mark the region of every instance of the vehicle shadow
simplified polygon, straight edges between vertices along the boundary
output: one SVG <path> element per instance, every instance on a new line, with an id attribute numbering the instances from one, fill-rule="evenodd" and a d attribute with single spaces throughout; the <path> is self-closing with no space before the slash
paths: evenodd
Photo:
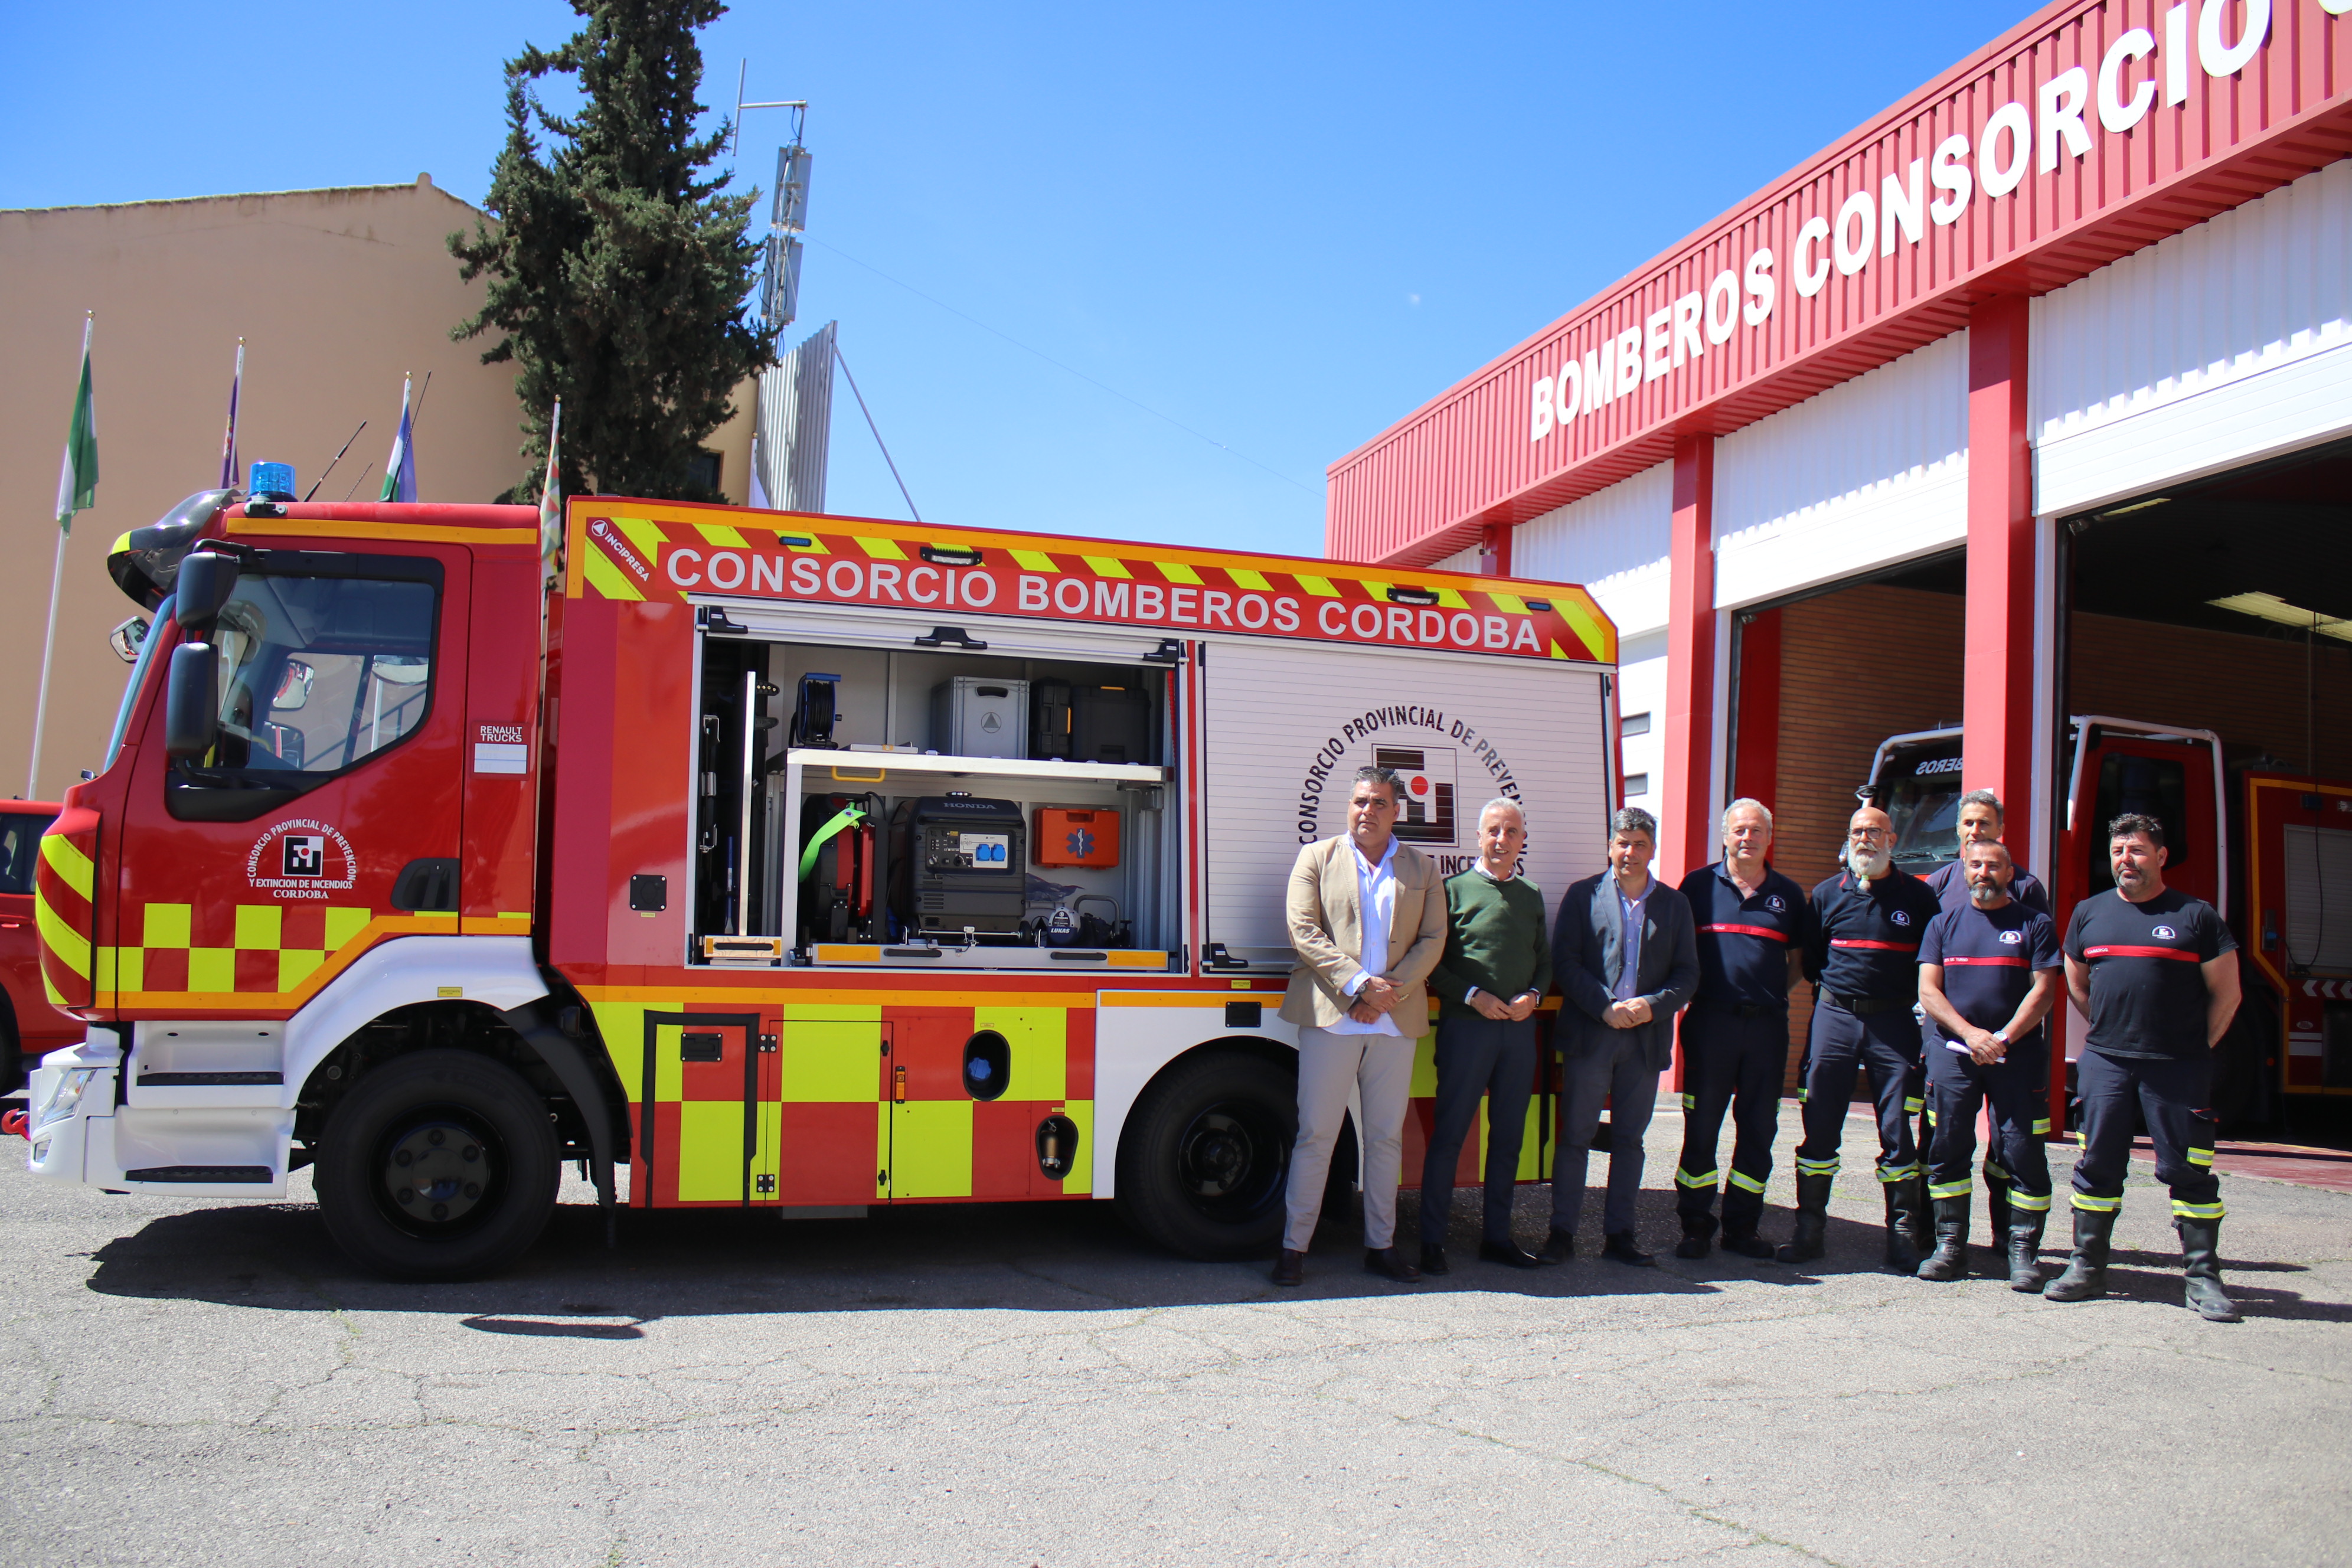
<path id="1" fill-rule="evenodd" d="M 1578 1256 L 1568 1265 L 1525 1270 L 1478 1260 L 1475 1192 L 1458 1202 L 1448 1246 L 1453 1272 L 1410 1286 L 1365 1273 L 1360 1220 L 1335 1211 L 1319 1226 L 1302 1289 L 1275 1289 L 1266 1259 L 1208 1263 L 1173 1257 L 1127 1231 L 1105 1204 L 877 1206 L 864 1219 L 803 1219 L 744 1210 L 625 1211 L 616 1246 L 606 1248 L 599 1213 L 588 1204 L 561 1205 L 547 1232 L 515 1268 L 491 1279 L 450 1283 L 391 1282 L 359 1273 L 333 1245 L 314 1206 L 294 1204 L 224 1205 L 163 1216 L 97 1250 L 87 1289 L 121 1298 L 197 1300 L 273 1310 L 391 1310 L 452 1316 L 479 1332 L 532 1337 L 635 1338 L 640 1325 L 667 1317 L 887 1310 L 1078 1311 L 1477 1291 L 1569 1300 L 1715 1293 L 1738 1279 L 1795 1287 L 1834 1274 L 1878 1271 L 1879 1229 L 1832 1219 L 1828 1257 L 1797 1268 L 1717 1251 L 1702 1262 L 1670 1256 L 1678 1230 L 1670 1193 L 1644 1193 L 1637 1229 L 1660 1266 L 1638 1268 L 1601 1258 L 1598 1206 L 1580 1227 Z M 1523 1245 L 1539 1246 L 1549 1218 L 1547 1192 L 1523 1189 L 1514 1221 Z M 1412 1194 L 1405 1194 L 1400 1243 L 1408 1258 L 1419 1257 Z M 1769 1211 L 1762 1234 L 1786 1236 L 1789 1214 Z"/>

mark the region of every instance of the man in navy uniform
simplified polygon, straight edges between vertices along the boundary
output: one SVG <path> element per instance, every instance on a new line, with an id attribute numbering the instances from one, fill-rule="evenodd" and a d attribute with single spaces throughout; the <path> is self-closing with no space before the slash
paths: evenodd
<path id="1" fill-rule="evenodd" d="M 1811 896 L 1816 918 L 1805 951 L 1804 970 L 1817 988 L 1801 1090 L 1804 1135 L 1796 1156 L 1797 1204 L 1794 1231 L 1777 1255 L 1790 1263 L 1818 1258 L 1825 1249 L 1828 1202 L 1836 1173 L 1845 1116 L 1858 1072 L 1867 1071 L 1875 1105 L 1881 1148 L 1876 1168 L 1885 1200 L 1886 1267 L 1909 1276 L 1921 1261 L 1910 1233 L 1926 1201 L 1911 1120 L 1925 1104 L 1921 1041 L 1913 1011 L 1917 1000 L 1917 953 L 1928 923 L 1942 911 L 1923 881 L 1892 866 L 1890 818 L 1881 809 L 1864 805 L 1850 818 L 1845 870 L 1818 884 Z"/>
<path id="2" fill-rule="evenodd" d="M 1964 858 L 1970 845 L 2005 840 L 2003 805 L 1996 793 L 1979 788 L 1964 794 L 1958 804 L 1956 828 L 1959 853 Z M 2010 1175 L 2000 1163 L 1997 1139 L 1988 1143 L 1982 1173 L 1986 1189 L 1988 1215 L 1995 1238 L 2005 1237 L 2010 1226 L 2009 1206 Z M 1969 908 L 1970 883 L 1959 858 L 1934 870 L 1924 879 L 1946 912 Z M 2028 869 L 2015 866 L 2008 897 L 2029 910 L 2053 915 L 2044 886 Z M 1922 1009 L 1918 1015 L 1927 1060 L 1933 1062 L 1943 1038 Z M 1923 1150 L 1932 1145 L 1932 1131 L 1923 1126 L 1917 1134 Z"/>
<path id="3" fill-rule="evenodd" d="M 2161 826 L 2147 816 L 2116 816 L 2108 827 L 2115 889 L 2076 904 L 2063 942 L 2068 991 L 2089 1026 L 2076 1071 L 2084 1123 L 2074 1176 L 2074 1247 L 2066 1269 L 2042 1290 L 2046 1300 L 2072 1302 L 2100 1296 L 2136 1129 L 2135 1111 L 2144 1117 L 2156 1152 L 2156 1178 L 2168 1185 L 2184 1258 L 2187 1301 L 2209 1321 L 2230 1321 L 2237 1315 L 2219 1279 L 2218 1232 L 2224 1212 L 2212 1163 L 2217 1121 L 2210 1107 L 2210 1052 L 2228 1028 L 2242 996 L 2234 939 L 2212 906 L 2166 887 L 2161 874 L 2168 857 Z"/>
<path id="4" fill-rule="evenodd" d="M 1990 1100 L 1991 1135 L 1987 1155 L 1988 1173 L 1998 1164 L 2011 1186 L 1993 1233 L 1996 1247 L 2007 1246 L 2011 1288 L 2028 1292 L 2042 1288 L 2036 1260 L 2051 1200 L 2051 1184 L 2042 1141 L 2049 1133 L 2047 1052 L 2042 1022 L 2057 1000 L 2062 963 L 2053 922 L 2012 896 L 2013 864 L 2000 840 L 1984 837 L 1960 853 L 1970 900 L 1959 909 L 1948 909 L 1930 924 L 1919 953 L 1919 1000 L 1938 1035 L 1927 1049 L 1927 1073 L 1932 1132 L 1927 1189 L 1934 1210 L 1935 1251 L 1916 1270 L 1919 1279 L 1948 1282 L 1965 1277 L 1977 1116 Z"/>
<path id="5" fill-rule="evenodd" d="M 1759 801 L 1735 800 L 1722 816 L 1723 859 L 1690 871 L 1678 888 L 1695 918 L 1700 976 L 1697 991 L 1681 1026 L 1685 1140 L 1675 1179 L 1683 1237 L 1675 1255 L 1690 1260 L 1706 1257 L 1716 1227 L 1717 1156 L 1721 1125 L 1727 1107 L 1737 1129 L 1728 1184 L 1723 1194 L 1723 1246 L 1750 1259 L 1769 1259 L 1775 1249 L 1759 1237 L 1788 1049 L 1789 990 L 1801 968 L 1813 912 L 1801 888 L 1766 862 L 1772 837 L 1772 815 Z"/>

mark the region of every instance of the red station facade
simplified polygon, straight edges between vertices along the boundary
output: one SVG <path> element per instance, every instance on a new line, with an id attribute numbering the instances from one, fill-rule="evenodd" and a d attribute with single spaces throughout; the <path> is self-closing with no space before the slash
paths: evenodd
<path id="1" fill-rule="evenodd" d="M 2181 724 L 2154 684 L 2222 715 L 2189 723 L 2242 761 L 2313 778 L 2344 770 L 2315 721 L 2328 680 L 2352 678 L 2326 596 L 2352 565 L 2296 543 L 2351 489 L 2352 368 L 2341 279 L 2352 213 L 2352 28 L 2348 0 L 2064 0 L 2045 9 L 1331 465 L 1326 551 L 1343 560 L 1555 576 L 1593 584 L 1625 639 L 1628 796 L 1661 818 L 1660 869 L 1672 879 L 1717 852 L 1715 817 L 1730 797 L 1756 794 L 1783 814 L 1822 795 L 1851 799 L 1879 734 L 1836 734 L 1839 759 L 1820 780 L 1805 773 L 1804 712 L 1842 703 L 1801 683 L 1808 652 L 1879 600 L 1877 649 L 1932 622 L 1930 694 L 1882 721 L 1882 733 L 1955 728 L 1960 781 L 2011 802 L 2008 837 L 2021 862 L 2048 872 L 2067 826 L 2074 714 Z M 2182 667 L 2140 683 L 2133 713 L 2092 699 L 2110 667 L 2092 657 L 2110 616 L 2176 627 L 2160 637 Z M 2276 557 L 2238 584 L 2179 588 L 2179 611 L 2133 607 L 2127 560 L 2171 578 L 2214 564 L 2185 554 L 2259 548 Z M 1863 468 L 1868 421 L 1902 416 L 1908 399 L 1949 441 Z M 2288 1064 L 2287 1087 L 2352 1091 L 2352 1017 L 2341 1050 Z M 2277 732 L 2232 733 L 2231 717 L 2284 681 Z M 1780 858 L 1811 882 L 1833 846 L 1788 841 Z M 1661 654 L 1654 697 L 1636 690 L 1643 647 Z M 1634 595 L 1654 615 L 1608 598 L 1614 566 Z M 1732 566 L 1779 551 L 1769 572 Z M 2192 659 L 2194 637 L 2227 639 Z"/>

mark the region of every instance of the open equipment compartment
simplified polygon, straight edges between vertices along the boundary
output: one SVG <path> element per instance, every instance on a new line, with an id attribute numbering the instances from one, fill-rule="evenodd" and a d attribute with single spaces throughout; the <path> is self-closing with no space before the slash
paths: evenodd
<path id="1" fill-rule="evenodd" d="M 1173 666 L 1165 644 L 1129 637 L 1058 637 L 1049 647 L 996 651 L 950 627 L 943 647 L 924 646 L 912 623 L 850 617 L 838 637 L 805 614 L 771 630 L 773 606 L 730 605 L 705 609 L 697 647 L 704 709 L 696 742 L 696 930 L 691 962 L 721 964 L 1167 973 L 1181 948 Z"/>

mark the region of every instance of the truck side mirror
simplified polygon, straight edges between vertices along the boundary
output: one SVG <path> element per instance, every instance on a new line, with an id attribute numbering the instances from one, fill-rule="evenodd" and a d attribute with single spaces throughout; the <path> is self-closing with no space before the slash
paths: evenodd
<path id="1" fill-rule="evenodd" d="M 239 575 L 239 564 L 233 557 L 205 552 L 191 554 L 182 562 L 174 585 L 175 618 L 182 628 L 193 630 L 209 626 L 229 600 Z"/>
<path id="2" fill-rule="evenodd" d="M 188 642 L 173 648 L 168 672 L 164 717 L 166 753 L 172 760 L 202 759 L 215 748 L 218 735 L 217 649 L 209 643 Z"/>

